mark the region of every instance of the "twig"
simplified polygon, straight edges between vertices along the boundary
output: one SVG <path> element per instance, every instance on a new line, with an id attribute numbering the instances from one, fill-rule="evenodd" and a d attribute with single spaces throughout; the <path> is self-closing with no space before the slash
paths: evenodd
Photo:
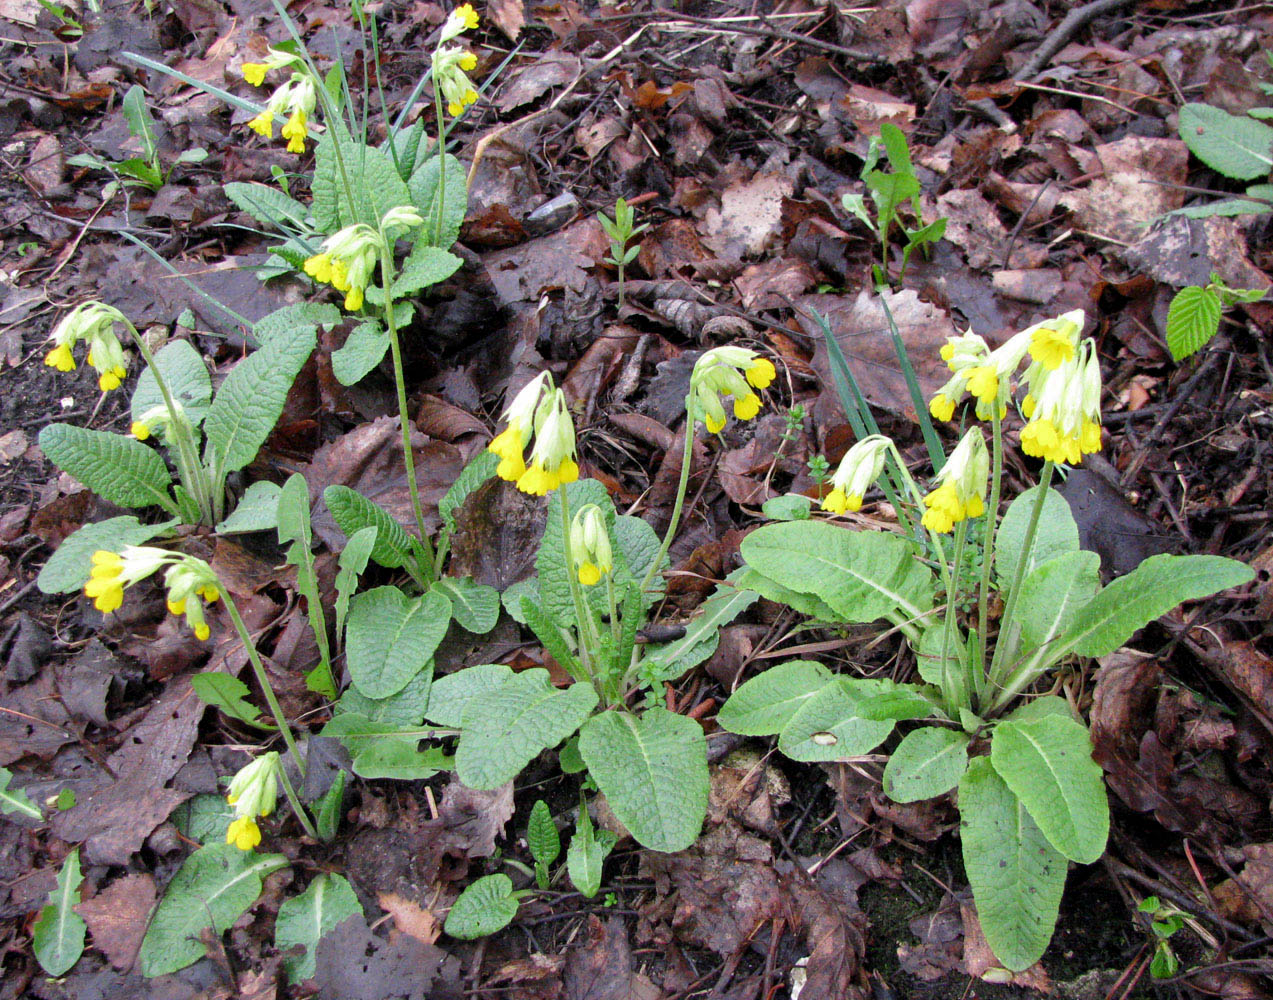
<path id="1" fill-rule="evenodd" d="M 1027 80 L 1037 75 L 1048 63 L 1081 29 L 1101 15 L 1115 11 L 1131 4 L 1134 0 L 1096 0 L 1071 11 L 1049 34 L 1034 54 L 1014 76 L 1015 80 Z"/>

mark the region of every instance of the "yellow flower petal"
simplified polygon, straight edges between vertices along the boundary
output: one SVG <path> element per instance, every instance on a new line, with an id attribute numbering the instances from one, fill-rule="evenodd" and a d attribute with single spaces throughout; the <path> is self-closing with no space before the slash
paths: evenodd
<path id="1" fill-rule="evenodd" d="M 767 358 L 757 358 L 745 372 L 746 381 L 754 387 L 761 389 L 767 388 L 773 381 L 776 376 L 775 366 Z"/>
<path id="2" fill-rule="evenodd" d="M 252 817 L 246 816 L 234 820 L 227 829 L 226 842 L 235 846 L 240 850 L 245 851 L 251 850 L 261 842 L 261 834 L 259 828 Z"/>
<path id="3" fill-rule="evenodd" d="M 75 369 L 75 360 L 69 345 L 61 344 L 52 349 L 46 356 L 44 363 L 61 371 L 68 372 Z"/>
<path id="4" fill-rule="evenodd" d="M 241 71 L 244 78 L 248 83 L 254 86 L 261 86 L 264 82 L 265 76 L 269 68 L 266 64 L 245 62 L 241 67 Z"/>
<path id="5" fill-rule="evenodd" d="M 267 109 L 259 114 L 248 122 L 248 127 L 259 135 L 265 138 L 271 138 L 272 134 L 273 112 Z"/>
<path id="6" fill-rule="evenodd" d="M 599 568 L 591 562 L 586 562 L 579 567 L 578 574 L 578 578 L 580 583 L 586 586 L 592 586 L 598 583 L 602 577 Z"/>

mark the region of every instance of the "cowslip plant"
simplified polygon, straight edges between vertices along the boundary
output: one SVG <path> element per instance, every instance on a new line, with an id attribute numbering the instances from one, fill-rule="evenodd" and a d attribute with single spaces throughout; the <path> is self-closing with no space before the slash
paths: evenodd
<path id="1" fill-rule="evenodd" d="M 102 391 L 117 389 L 127 374 L 125 353 L 114 328 L 122 327 L 145 363 L 131 399 L 131 435 L 120 435 L 56 422 L 45 427 L 38 436 L 41 449 L 52 462 L 108 502 L 124 508 L 160 507 L 172 520 L 149 526 L 127 515 L 82 527 L 65 540 L 40 574 L 39 587 L 46 593 L 73 592 L 87 578 L 89 557 L 96 549 L 137 545 L 170 532 L 177 523 L 208 525 L 225 534 L 273 527 L 279 487 L 266 482 L 251 485 L 227 518 L 227 477 L 249 465 L 267 439 L 281 413 L 290 387 L 315 346 L 317 326 L 335 324 L 340 314 L 332 305 L 286 306 L 254 324 L 253 333 L 261 347 L 231 369 L 215 394 L 207 368 L 197 350 L 185 340 L 173 340 L 153 354 L 145 339 L 119 310 L 96 301 L 75 307 L 53 330 L 46 364 L 65 372 L 74 369 L 77 345 L 87 344 L 87 362 L 98 370 Z M 175 479 L 153 442 L 164 446 L 177 474 Z"/>
<path id="2" fill-rule="evenodd" d="M 1261 300 L 1266 293 L 1266 289 L 1232 289 L 1216 274 L 1212 274 L 1211 279 L 1206 286 L 1186 286 L 1178 291 L 1169 305 L 1166 327 L 1167 346 L 1174 360 L 1181 361 L 1200 350 L 1218 333 L 1222 314 L 1225 309 L 1241 303 L 1251 303 Z"/>
<path id="3" fill-rule="evenodd" d="M 740 686 L 718 712 L 719 725 L 741 735 L 778 737 L 778 750 L 798 761 L 842 761 L 874 750 L 903 722 L 913 723 L 892 750 L 883 773 L 883 790 L 898 803 L 929 799 L 957 788 L 963 860 L 986 938 L 1001 964 L 1015 971 L 1037 962 L 1052 936 L 1069 862 L 1094 863 L 1104 851 L 1110 818 L 1100 768 L 1092 759 L 1089 733 L 1065 700 L 1053 695 L 1023 697 L 1047 672 L 1067 660 L 1109 655 L 1142 626 L 1181 603 L 1248 582 L 1253 573 L 1240 562 L 1213 556 L 1153 556 L 1127 575 L 1102 588 L 1097 555 L 1079 548 L 1077 527 L 1064 500 L 1049 487 L 1056 463 L 1076 464 L 1100 448 L 1100 376 L 1094 346 L 1080 337 L 1085 316 L 1076 311 L 1029 327 L 992 352 L 975 334 L 951 339 L 941 353 L 953 376 L 930 403 L 934 416 L 948 421 L 970 396 L 978 418 L 990 423 L 991 447 L 977 424 L 968 429 L 925 495 L 907 472 L 906 489 L 928 535 L 927 549 L 903 534 L 846 530 L 825 521 L 803 520 L 765 526 L 750 534 L 740 546 L 745 565 L 736 583 L 830 624 L 887 621 L 911 644 L 920 680 L 910 683 L 837 675 L 816 661 L 794 660 L 767 670 Z M 832 512 L 857 509 L 889 451 L 904 471 L 894 444 L 885 437 L 860 440 L 842 462 L 822 507 Z M 1026 424 L 1021 433 L 1022 450 L 1043 460 L 1040 483 L 1017 497 L 998 519 L 1003 471 L 1003 421 L 1019 390 Z M 975 609 L 965 625 L 951 609 L 958 608 L 969 522 L 986 517 Z M 992 643 L 988 604 L 995 588 L 1005 603 Z M 955 534 L 949 556 L 944 539 Z"/>
<path id="4" fill-rule="evenodd" d="M 865 195 L 850 193 L 842 196 L 843 207 L 875 234 L 880 244 L 881 264 L 873 267 L 876 285 L 888 285 L 889 240 L 895 223 L 905 239 L 899 281 L 904 279 L 910 256 L 916 248 L 924 249 L 940 240 L 946 231 L 947 219 L 941 218 L 923 225 L 920 197 L 921 185 L 915 173 L 905 135 L 899 128 L 891 123 L 883 123 L 879 138 L 871 137 L 860 175 L 874 204 L 874 212 L 868 209 Z M 919 226 L 915 231 L 908 228 L 899 216 L 899 209 L 908 202 Z M 878 169 L 882 151 L 892 169 L 888 172 Z"/>
<path id="5" fill-rule="evenodd" d="M 623 197 L 616 199 L 613 219 L 608 218 L 603 212 L 597 212 L 597 218 L 610 240 L 610 256 L 604 261 L 616 267 L 618 274 L 618 304 L 621 309 L 624 304 L 626 266 L 632 262 L 639 253 L 640 247 L 628 245 L 634 237 L 649 227 L 647 223 L 634 227 L 635 213 Z"/>

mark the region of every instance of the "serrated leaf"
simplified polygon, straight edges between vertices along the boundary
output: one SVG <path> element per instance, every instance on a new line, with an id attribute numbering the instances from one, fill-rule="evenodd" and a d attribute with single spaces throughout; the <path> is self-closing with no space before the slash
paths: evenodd
<path id="1" fill-rule="evenodd" d="M 471 940 L 491 934 L 502 929 L 510 923 L 516 915 L 519 903 L 513 895 L 512 880 L 506 875 L 499 873 L 479 878 L 463 891 L 452 906 L 444 923 L 444 931 L 453 937 L 464 940 Z"/>
<path id="2" fill-rule="evenodd" d="M 337 525 L 345 535 L 350 537 L 363 528 L 373 525 L 378 531 L 370 555 L 371 560 L 388 569 L 400 568 L 413 560 L 413 541 L 399 523 L 385 509 L 346 486 L 334 485 L 324 489 L 324 500 Z"/>
<path id="3" fill-rule="evenodd" d="M 284 956 L 284 966 L 289 982 L 296 984 L 314 976 L 316 951 L 319 941 L 346 918 L 363 915 L 363 909 L 348 881 L 340 875 L 321 873 L 314 879 L 303 893 L 283 902 L 279 907 L 275 925 L 275 949 Z M 296 946 L 304 949 L 300 954 L 290 953 Z"/>
<path id="4" fill-rule="evenodd" d="M 280 491 L 276 507 L 277 533 L 280 544 L 292 542 L 286 551 L 286 560 L 297 568 L 296 589 L 306 600 L 306 614 L 319 652 L 319 664 L 305 676 L 307 687 L 329 698 L 336 697 L 336 688 L 331 669 L 331 651 L 312 547 L 309 491 L 307 482 L 301 473 L 293 473 Z"/>
<path id="5" fill-rule="evenodd" d="M 720 709 L 717 716 L 717 724 L 729 732 L 747 736 L 775 735 L 781 732 L 803 705 L 825 687 L 835 682 L 835 676 L 823 665 L 814 661 L 792 660 L 770 669 L 748 680 L 735 691 Z"/>
<path id="6" fill-rule="evenodd" d="M 222 383 L 211 404 L 204 425 L 208 453 L 219 476 L 241 469 L 251 462 L 265 442 L 282 412 L 289 389 L 317 343 L 314 326 L 298 326 L 267 340 L 261 348 L 236 365 Z"/>
<path id="7" fill-rule="evenodd" d="M 514 675 L 495 691 L 467 702 L 462 713 L 462 729 L 455 757 L 457 773 L 463 783 L 473 789 L 493 789 L 511 780 L 541 751 L 555 746 L 576 730 L 597 704 L 598 695 L 589 683 L 576 683 L 563 690 L 554 688 L 545 669 L 533 668 Z"/>
<path id="8" fill-rule="evenodd" d="M 1219 329 L 1223 305 L 1218 294 L 1209 287 L 1188 286 L 1177 292 L 1169 306 L 1166 325 L 1166 341 L 1173 360 L 1180 361 L 1196 352 L 1213 338 Z"/>
<path id="9" fill-rule="evenodd" d="M 357 384 L 371 371 L 379 365 L 389 348 L 389 336 L 378 320 L 372 319 L 359 324 L 350 332 L 342 346 L 330 354 L 333 373 L 341 385 L 350 386 Z"/>
<path id="10" fill-rule="evenodd" d="M 472 698 L 480 698 L 499 689 L 514 674 L 510 668 L 501 664 L 481 664 L 464 668 L 437 679 L 431 689 L 424 716 L 435 724 L 443 727 L 459 729 L 462 725 L 464 708 Z"/>
<path id="11" fill-rule="evenodd" d="M 956 786 L 968 765 L 967 747 L 969 742 L 968 734 L 955 730 L 935 727 L 924 727 L 908 733 L 892 753 L 883 773 L 883 789 L 895 802 L 904 803 L 916 802 L 943 794 Z"/>
<path id="12" fill-rule="evenodd" d="M 1273 128 L 1249 117 L 1232 115 L 1222 109 L 1199 103 L 1188 103 L 1180 109 L 1178 123 L 1180 137 L 1199 160 L 1228 177 L 1239 180 L 1255 180 L 1265 177 L 1273 165 Z"/>
<path id="13" fill-rule="evenodd" d="M 475 582 L 469 578 L 442 577 L 431 586 L 450 600 L 452 616 L 461 627 L 472 633 L 484 634 L 492 629 L 498 620 L 500 607 L 500 594 L 493 587 Z"/>
<path id="14" fill-rule="evenodd" d="M 966 874 L 971 885 L 983 933 L 998 960 L 1011 971 L 1023 971 L 1035 963 L 1046 949 L 1055 926 L 1068 866 L 1065 859 L 1050 845 L 1020 801 L 994 769 L 988 757 L 973 759 L 959 784 L 961 846 Z"/>
<path id="15" fill-rule="evenodd" d="M 589 718 L 580 729 L 579 751 L 599 789 L 604 793 L 614 814 L 643 847 L 669 853 L 687 848 L 698 836 L 706 813 L 709 783 L 705 738 L 701 726 L 694 720 L 654 706 L 638 717 L 627 712 L 610 710 Z"/>
<path id="16" fill-rule="evenodd" d="M 397 587 L 383 586 L 356 595 L 351 602 L 347 625 L 346 650 L 347 665 L 352 681 L 361 693 L 370 698 L 385 698 L 399 691 L 428 665 L 449 624 L 451 610 L 449 601 L 441 594 L 432 591 L 418 598 L 409 599 Z"/>
<path id="17" fill-rule="evenodd" d="M 616 835 L 609 831 L 594 832 L 586 804 L 581 804 L 578 822 L 567 851 L 567 871 L 572 883 L 579 892 L 587 898 L 593 898 L 600 889 L 604 864 L 606 858 L 617 842 Z"/>
<path id="18" fill-rule="evenodd" d="M 218 524 L 215 529 L 220 534 L 233 534 L 274 529 L 277 525 L 278 506 L 281 489 L 277 484 L 263 480 L 250 485 L 230 516 Z"/>
<path id="19" fill-rule="evenodd" d="M 339 570 L 335 580 L 336 598 L 334 607 L 337 641 L 341 643 L 344 633 L 344 626 L 350 600 L 357 589 L 358 579 L 367 566 L 380 529 L 370 524 L 350 535 L 340 554 L 338 561 Z"/>
<path id="20" fill-rule="evenodd" d="M 755 602 L 761 596 L 755 592 L 738 588 L 728 581 L 717 587 L 715 593 L 702 604 L 695 618 L 687 625 L 685 635 L 677 640 L 648 649 L 642 662 L 642 674 L 656 682 L 674 681 L 695 666 L 709 658 L 716 650 L 722 629 Z"/>
<path id="21" fill-rule="evenodd" d="M 158 452 L 133 438 L 55 422 L 45 427 L 39 434 L 39 447 L 54 464 L 108 502 L 123 507 L 142 507 L 157 505 L 175 514 L 175 506 L 168 492 L 172 479 Z"/>
<path id="22" fill-rule="evenodd" d="M 117 552 L 127 545 L 140 545 L 170 530 L 175 522 L 171 521 L 155 525 L 143 525 L 136 517 L 126 515 L 84 525 L 65 538 L 42 569 L 37 579 L 38 588 L 45 594 L 60 594 L 78 591 L 89 580 L 92 554 L 99 549 Z"/>
<path id="23" fill-rule="evenodd" d="M 393 284 L 392 295 L 394 299 L 402 298 L 445 280 L 457 271 L 463 264 L 463 259 L 439 247 L 421 244 L 416 246 L 405 261 Z"/>
<path id="24" fill-rule="evenodd" d="M 529 816 L 526 839 L 531 854 L 536 863 L 545 867 L 552 864 L 560 855 L 561 848 L 560 837 L 547 803 L 541 799 L 536 801 Z"/>
<path id="25" fill-rule="evenodd" d="M 583 669 L 568 643 L 561 627 L 545 614 L 538 604 L 530 596 L 522 596 L 520 620 L 530 629 L 546 650 L 571 677 L 578 678 L 583 677 Z"/>
<path id="26" fill-rule="evenodd" d="M 53 977 L 61 976 L 72 968 L 83 953 L 88 925 L 72 908 L 80 901 L 79 887 L 82 881 L 78 849 L 74 849 L 67 856 L 57 877 L 57 887 L 49 896 L 50 901 L 42 910 L 32 929 L 32 947 L 38 961 L 46 973 Z"/>
<path id="27" fill-rule="evenodd" d="M 345 787 L 348 773 L 343 769 L 336 772 L 328 789 L 313 805 L 314 823 L 319 839 L 326 842 L 334 839 L 338 831 L 343 811 Z"/>
<path id="28" fill-rule="evenodd" d="M 1146 559 L 1134 570 L 1109 584 L 1081 609 L 1071 627 L 1053 646 L 1057 658 L 1072 652 L 1082 656 L 1097 657 L 1108 655 L 1129 639 L 1135 631 L 1187 600 L 1197 599 L 1250 582 L 1255 575 L 1249 567 L 1237 561 L 1216 556 L 1159 554 Z"/>
<path id="29" fill-rule="evenodd" d="M 232 844 L 219 843 L 203 847 L 188 857 L 169 883 L 147 929 L 138 957 L 139 969 L 145 977 L 154 977 L 175 972 L 204 957 L 207 950 L 200 934 L 208 927 L 217 935 L 224 933 L 259 897 L 263 877 L 287 865 L 287 859 L 279 854 L 265 855 L 241 851 Z"/>
<path id="30" fill-rule="evenodd" d="M 308 208 L 280 190 L 260 183 L 229 182 L 223 185 L 224 192 L 231 202 L 258 221 L 276 230 L 305 229 Z"/>
<path id="31" fill-rule="evenodd" d="M 313 197 L 312 212 L 317 226 L 322 232 L 331 234 L 348 225 L 361 222 L 377 230 L 381 219 L 391 207 L 411 205 L 413 201 L 411 193 L 384 152 L 355 141 L 341 122 L 327 122 L 328 129 L 316 145 L 314 171 L 311 187 Z"/>
<path id="32" fill-rule="evenodd" d="M 447 153 L 444 158 L 446 166 L 445 201 L 441 219 L 440 233 L 435 240 L 435 230 L 438 221 L 439 189 L 439 161 L 437 156 L 430 156 L 414 172 L 409 182 L 411 200 L 425 221 L 418 231 L 418 241 L 446 249 L 455 243 L 467 211 L 467 178 L 465 170 L 456 157 Z"/>
<path id="33" fill-rule="evenodd" d="M 145 104 L 145 89 L 139 85 L 132 85 L 126 93 L 121 106 L 130 134 L 141 140 L 144 149 L 148 158 L 154 155 L 156 140 L 153 124 Z M 162 185 L 162 175 L 158 179 Z"/>
<path id="34" fill-rule="evenodd" d="M 191 687 L 198 698 L 207 705 L 217 708 L 229 717 L 265 729 L 272 729 L 276 727 L 261 722 L 261 712 L 246 699 L 250 693 L 249 687 L 235 676 L 221 672 L 199 672 L 191 677 Z"/>
<path id="35" fill-rule="evenodd" d="M 187 341 L 178 339 L 171 341 L 154 354 L 155 363 L 169 390 L 189 421 L 196 427 L 204 419 L 212 393 L 211 379 L 207 368 L 198 351 Z M 154 372 L 150 366 L 143 366 L 131 399 L 130 414 L 132 422 L 139 421 L 145 413 L 153 408 L 164 406 L 164 400 Z"/>
<path id="36" fill-rule="evenodd" d="M 24 790 L 16 789 L 10 789 L 9 785 L 12 779 L 12 772 L 6 768 L 0 767 L 0 814 L 17 813 L 36 820 L 43 820 L 42 811 L 31 800 Z"/>
<path id="37" fill-rule="evenodd" d="M 913 545 L 902 537 L 888 533 L 849 531 L 818 520 L 769 524 L 749 534 L 740 547 L 747 565 L 781 586 L 801 593 L 812 594 L 835 611 L 841 621 L 865 623 L 899 613 L 913 622 L 924 617 L 933 608 L 934 574 L 916 558 Z"/>
<path id="38" fill-rule="evenodd" d="M 1068 503 L 1056 490 L 1049 489 L 1044 500 L 1030 553 L 1022 575 L 1023 580 L 1038 567 L 1058 555 L 1079 551 L 1079 532 Z M 1021 493 L 1009 506 L 996 533 L 995 546 L 997 554 L 994 568 L 1001 588 L 1009 588 L 1022 552 L 1033 509 L 1040 487 L 1034 486 Z"/>
<path id="39" fill-rule="evenodd" d="M 449 531 L 454 532 L 457 528 L 455 512 L 473 492 L 494 475 L 500 460 L 498 456 L 483 448 L 469 461 L 438 504 L 439 515 Z"/>
<path id="40" fill-rule="evenodd" d="M 991 759 L 995 770 L 1022 803 L 1052 846 L 1068 859 L 1089 865 L 1099 859 L 1105 848 L 1109 827 L 1109 811 L 1101 769 L 1092 758 L 1090 738 L 1086 728 L 1071 718 L 1049 715 L 1029 721 L 1002 722 L 995 728 L 991 746 Z"/>

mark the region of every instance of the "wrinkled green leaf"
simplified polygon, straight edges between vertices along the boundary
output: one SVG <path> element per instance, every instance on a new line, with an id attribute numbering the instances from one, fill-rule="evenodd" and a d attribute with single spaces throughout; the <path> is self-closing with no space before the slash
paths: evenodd
<path id="1" fill-rule="evenodd" d="M 279 907 L 275 925 L 275 948 L 284 955 L 284 966 L 289 982 L 299 983 L 314 976 L 316 951 L 319 941 L 346 918 L 363 915 L 363 909 L 348 881 L 339 875 L 320 873 L 301 894 L 284 901 Z M 299 954 L 288 953 L 297 946 L 304 950 Z"/>
<path id="2" fill-rule="evenodd" d="M 55 422 L 43 428 L 39 435 L 39 447 L 53 463 L 105 500 L 118 506 L 131 508 L 156 505 L 176 514 L 175 505 L 168 492 L 172 478 L 159 453 L 154 449 L 133 438 Z"/>

